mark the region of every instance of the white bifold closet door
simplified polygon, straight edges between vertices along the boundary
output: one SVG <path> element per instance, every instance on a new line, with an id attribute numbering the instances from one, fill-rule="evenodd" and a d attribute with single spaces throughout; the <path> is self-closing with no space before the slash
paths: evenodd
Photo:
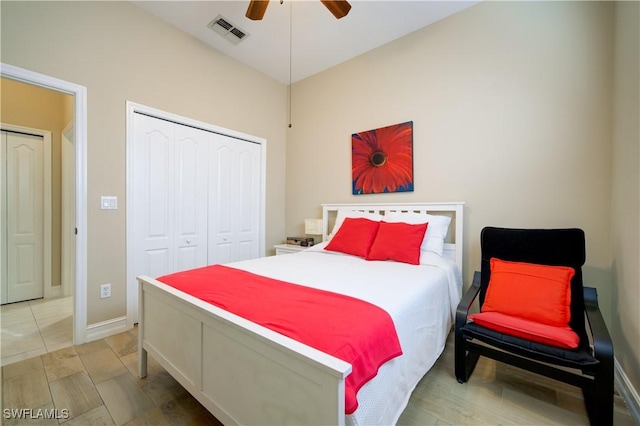
<path id="1" fill-rule="evenodd" d="M 254 143 L 242 141 L 218 134 L 213 134 L 210 155 L 209 215 L 210 219 L 209 244 L 209 264 L 230 262 L 255 258 L 259 256 L 259 211 L 260 189 L 260 146 Z"/>
<path id="2" fill-rule="evenodd" d="M 137 114 L 135 120 L 135 135 L 133 181 L 135 198 L 128 203 L 134 210 L 134 229 L 136 275 L 144 274 L 155 277 L 176 271 L 207 265 L 207 179 L 208 135 L 204 131 L 143 115 Z"/>
<path id="3" fill-rule="evenodd" d="M 134 249 L 133 257 L 135 275 L 147 275 L 153 277 L 216 263 L 223 263 L 259 257 L 260 145 L 253 143 L 137 113 L 134 118 L 134 141 L 132 179 L 134 199 L 128 201 L 129 208 L 134 208 Z"/>

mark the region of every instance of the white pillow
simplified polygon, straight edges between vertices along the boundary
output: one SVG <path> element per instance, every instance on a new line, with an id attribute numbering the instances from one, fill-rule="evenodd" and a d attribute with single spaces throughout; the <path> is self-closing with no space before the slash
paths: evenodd
<path id="1" fill-rule="evenodd" d="M 329 239 L 333 237 L 339 229 L 342 224 L 346 218 L 364 218 L 379 222 L 383 217 L 381 214 L 377 213 L 347 210 L 338 210 L 335 223 L 332 231 L 329 236 Z"/>
<path id="2" fill-rule="evenodd" d="M 428 251 L 435 253 L 442 256 L 444 251 L 444 240 L 446 237 L 449 225 L 451 221 L 451 217 L 447 216 L 434 215 L 411 212 L 390 212 L 383 217 L 386 222 L 402 222 L 410 224 L 417 224 L 428 223 L 427 231 L 421 245 L 421 252 Z"/>

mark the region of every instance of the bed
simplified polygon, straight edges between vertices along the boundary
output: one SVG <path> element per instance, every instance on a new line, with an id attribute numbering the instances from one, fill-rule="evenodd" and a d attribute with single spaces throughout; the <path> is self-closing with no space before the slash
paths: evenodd
<path id="1" fill-rule="evenodd" d="M 345 414 L 345 381 L 351 372 L 351 364 L 215 306 L 150 277 L 138 276 L 140 297 L 139 346 L 139 375 L 146 378 L 147 354 L 151 356 L 217 418 L 225 424 L 343 424 L 362 425 L 395 423 L 404 409 L 415 386 L 437 360 L 443 349 L 462 290 L 461 278 L 463 223 L 463 203 L 426 203 L 392 204 L 323 204 L 323 243 L 297 253 L 232 263 L 225 266 L 261 276 L 346 295 L 377 305 L 389 313 L 395 325 L 403 354 L 383 364 L 375 377 L 366 383 L 357 393 L 358 407 L 352 414 Z M 429 214 L 449 218 L 450 222 L 439 254 L 421 250 L 420 266 L 390 261 L 376 262 L 325 249 L 344 217 L 366 217 L 374 215 L 405 218 L 406 214 L 415 215 Z"/>

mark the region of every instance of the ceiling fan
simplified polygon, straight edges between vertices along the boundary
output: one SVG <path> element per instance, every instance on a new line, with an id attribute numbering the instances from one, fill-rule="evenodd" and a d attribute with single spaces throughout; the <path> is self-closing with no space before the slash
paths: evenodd
<path id="1" fill-rule="evenodd" d="M 338 19 L 342 18 L 348 14 L 352 6 L 345 0 L 321 0 L 325 7 Z M 245 16 L 252 20 L 262 20 L 270 0 L 251 0 Z"/>

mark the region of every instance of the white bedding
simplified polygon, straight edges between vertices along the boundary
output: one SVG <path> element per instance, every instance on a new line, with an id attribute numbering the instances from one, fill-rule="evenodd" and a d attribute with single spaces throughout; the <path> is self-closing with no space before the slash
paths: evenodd
<path id="1" fill-rule="evenodd" d="M 344 294 L 370 302 L 386 310 L 393 319 L 403 352 L 402 356 L 396 358 L 383 365 L 375 378 L 362 387 L 358 394 L 359 408 L 345 420 L 352 425 L 386 425 L 396 423 L 417 383 L 432 366 L 442 352 L 462 290 L 461 271 L 454 263 L 434 254 L 430 256 L 427 265 L 411 265 L 394 262 L 366 261 L 357 257 L 330 252 L 323 250 L 326 242 L 297 253 L 232 263 L 227 265 L 261 275 L 293 283 Z"/>

